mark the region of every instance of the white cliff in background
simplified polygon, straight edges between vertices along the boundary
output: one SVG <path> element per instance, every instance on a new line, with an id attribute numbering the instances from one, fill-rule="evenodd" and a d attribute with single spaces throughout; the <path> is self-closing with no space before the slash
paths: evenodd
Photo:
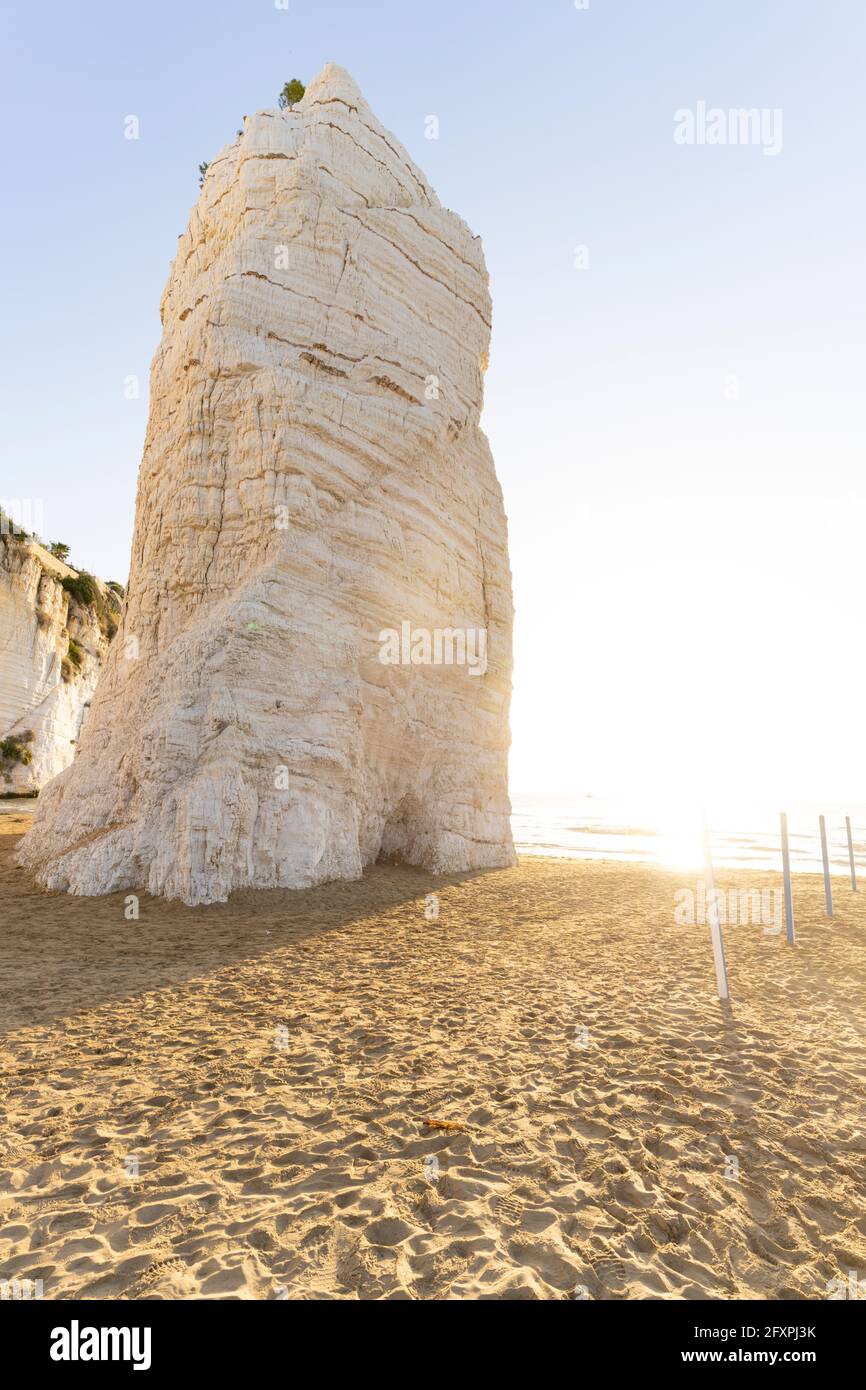
<path id="1" fill-rule="evenodd" d="M 232 890 L 356 878 L 381 855 L 444 873 L 513 863 L 507 792 L 512 609 L 505 515 L 490 450 L 479 424 L 492 309 L 481 244 L 457 215 L 442 208 L 420 169 L 375 117 L 346 72 L 329 64 L 293 109 L 258 112 L 210 165 L 162 298 L 163 338 L 152 367 L 150 417 L 140 473 L 128 601 L 74 764 L 47 788 L 19 855 L 47 887 L 90 895 L 137 887 L 191 904 L 225 900 Z"/>
<path id="2" fill-rule="evenodd" d="M 64 578 L 77 578 L 76 572 L 35 542 L 0 533 L 0 795 L 35 793 L 73 762 L 82 724 L 108 651 L 112 622 L 105 622 L 105 613 L 121 606 L 111 591 L 96 581 L 103 613 L 102 621 L 93 605 L 81 604 L 61 586 Z"/>

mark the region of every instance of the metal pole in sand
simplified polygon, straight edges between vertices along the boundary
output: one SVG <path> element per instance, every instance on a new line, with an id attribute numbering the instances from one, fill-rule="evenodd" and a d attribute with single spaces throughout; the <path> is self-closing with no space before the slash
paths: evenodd
<path id="1" fill-rule="evenodd" d="M 825 816 L 820 814 L 819 820 L 822 852 L 826 908 L 828 918 L 833 918 L 833 910 L 828 851 Z"/>
<path id="2" fill-rule="evenodd" d="M 718 995 L 720 1000 L 729 1000 L 728 980 L 723 937 L 719 916 L 717 897 L 715 891 L 711 844 L 708 823 L 705 815 L 704 822 L 705 860 L 705 879 L 707 894 L 707 919 L 710 930 Z"/>
<path id="3" fill-rule="evenodd" d="M 786 935 L 788 944 L 795 944 L 795 934 L 790 860 L 787 819 L 786 813 L 780 813 L 781 831 L 786 921 Z"/>
<path id="4" fill-rule="evenodd" d="M 850 817 L 846 815 L 846 827 L 848 844 L 852 890 L 857 892 L 857 885 L 855 861 L 851 825 Z"/>

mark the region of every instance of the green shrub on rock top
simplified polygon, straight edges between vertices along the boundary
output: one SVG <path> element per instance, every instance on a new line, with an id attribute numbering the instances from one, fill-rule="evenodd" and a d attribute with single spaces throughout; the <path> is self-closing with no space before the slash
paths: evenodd
<path id="1" fill-rule="evenodd" d="M 305 93 L 305 86 L 301 83 L 299 79 L 295 78 L 285 84 L 278 98 L 278 104 L 281 109 L 291 108 L 302 99 Z"/>

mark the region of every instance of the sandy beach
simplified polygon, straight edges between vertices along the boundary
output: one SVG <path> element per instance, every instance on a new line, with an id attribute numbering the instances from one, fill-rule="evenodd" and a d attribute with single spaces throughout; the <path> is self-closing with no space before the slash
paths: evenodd
<path id="1" fill-rule="evenodd" d="M 831 1280 L 866 1270 L 864 977 L 866 970 L 866 898 L 838 880 L 836 919 L 826 922 L 820 879 L 796 878 L 798 946 L 748 925 L 727 932 L 732 1005 L 716 999 L 707 929 L 675 925 L 674 895 L 690 875 L 646 867 L 526 859 L 515 869 L 447 879 L 380 865 L 362 880 L 303 892 L 240 893 L 226 905 L 194 909 L 141 897 L 139 920 L 126 920 L 123 894 L 89 900 L 40 892 L 12 858 L 29 813 L 0 816 L 3 1139 L 0 1155 L 0 1276 L 43 1281 L 45 1299 L 358 1298 L 824 1299 Z M 748 887 L 779 886 L 778 875 L 751 875 Z M 425 896 L 439 895 L 439 920 L 425 918 Z"/>

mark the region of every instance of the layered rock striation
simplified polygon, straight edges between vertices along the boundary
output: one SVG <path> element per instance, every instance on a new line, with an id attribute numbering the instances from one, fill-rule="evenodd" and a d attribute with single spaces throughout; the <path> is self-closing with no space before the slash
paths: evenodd
<path id="1" fill-rule="evenodd" d="M 419 168 L 378 122 L 347 72 L 329 64 L 294 109 L 258 112 L 210 165 L 162 300 L 163 337 L 152 366 L 150 418 L 140 473 L 128 600 L 74 765 L 48 786 L 20 856 L 46 886 L 88 895 L 138 887 L 191 904 L 224 900 L 238 887 L 306 886 L 360 876 L 366 864 L 387 855 L 443 873 L 513 863 L 506 778 L 512 613 L 505 516 L 489 447 L 479 425 L 492 312 L 481 245 L 458 216 L 442 207 Z"/>

